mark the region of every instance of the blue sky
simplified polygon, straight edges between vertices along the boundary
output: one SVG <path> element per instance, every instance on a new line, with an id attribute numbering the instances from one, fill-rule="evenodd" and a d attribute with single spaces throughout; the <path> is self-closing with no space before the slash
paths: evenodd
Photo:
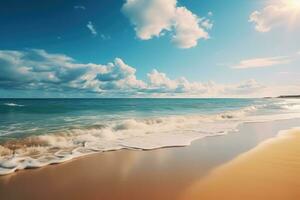
<path id="1" fill-rule="evenodd" d="M 260 96 L 296 93 L 300 87 L 300 36 L 300 5 L 299 0 L 150 0 L 115 0 L 61 1 L 14 0 L 1 3 L 0 12 L 0 68 L 0 97 L 31 97 L 42 96 L 49 97 L 78 96 L 84 97 L 155 96 L 212 97 Z"/>

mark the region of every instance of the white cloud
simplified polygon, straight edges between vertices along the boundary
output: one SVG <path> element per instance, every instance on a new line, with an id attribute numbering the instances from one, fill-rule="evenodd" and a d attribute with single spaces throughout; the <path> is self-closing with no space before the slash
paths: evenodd
<path id="1" fill-rule="evenodd" d="M 98 34 L 92 22 L 90 20 L 86 26 L 95 37 L 97 34 Z"/>
<path id="2" fill-rule="evenodd" d="M 110 35 L 100 34 L 101 39 L 104 40 L 110 40 L 111 38 L 111 36 Z"/>
<path id="3" fill-rule="evenodd" d="M 256 80 L 251 79 L 238 84 L 230 84 L 226 85 L 222 84 L 218 84 L 211 81 L 206 83 L 196 82 L 189 82 L 186 78 L 182 77 L 178 79 L 173 80 L 167 77 L 165 73 L 158 72 L 157 70 L 153 70 L 152 72 L 148 74 L 149 82 L 148 87 L 148 91 L 157 94 L 163 94 L 168 95 L 172 94 L 173 96 L 196 97 L 217 97 L 240 96 L 251 96 L 255 95 L 265 87 L 255 81 Z"/>
<path id="4" fill-rule="evenodd" d="M 144 87 L 144 83 L 136 79 L 135 74 L 135 69 L 127 65 L 120 59 L 116 58 L 113 63 L 109 63 L 105 65 L 91 63 L 85 64 L 79 63 L 70 57 L 62 54 L 50 54 L 43 50 L 30 50 L 28 51 L 0 51 L 0 88 L 17 89 L 38 89 L 55 91 L 68 90 L 81 90 L 84 92 L 93 92 L 102 93 L 106 91 L 111 91 L 123 89 L 135 89 Z"/>
<path id="5" fill-rule="evenodd" d="M 266 6 L 261 10 L 257 10 L 251 13 L 249 17 L 249 22 L 250 22 L 254 23 L 255 27 L 255 29 L 259 32 L 268 32 L 274 28 L 283 26 L 287 27 L 288 26 L 293 26 L 297 25 L 300 19 L 300 4 L 298 0 L 275 0 L 277 1 L 272 1 Z"/>
<path id="6" fill-rule="evenodd" d="M 198 39 L 209 39 L 209 34 L 205 31 L 212 28 L 212 25 L 208 19 L 204 20 L 199 19 L 199 18 L 187 9 L 184 7 L 178 7 L 176 10 L 174 20 L 174 28 L 175 26 L 174 34 L 172 40 L 178 47 L 183 48 L 190 48 L 196 46 L 198 42 Z"/>
<path id="7" fill-rule="evenodd" d="M 148 76 L 150 83 L 150 85 L 155 88 L 160 88 L 175 89 L 177 86 L 177 82 L 170 79 L 169 79 L 165 73 L 160 73 L 155 69 L 150 73 L 146 75 Z"/>
<path id="8" fill-rule="evenodd" d="M 299 95 L 300 88 L 300 84 L 286 85 L 279 85 L 273 84 L 275 85 L 270 85 L 267 87 L 266 87 L 260 91 L 260 96 L 265 96 L 263 97 L 269 96 L 274 97 L 282 95 Z"/>
<path id="9" fill-rule="evenodd" d="M 76 5 L 75 4 L 74 9 L 86 10 L 86 7 L 82 5 Z"/>
<path id="10" fill-rule="evenodd" d="M 171 30 L 171 22 L 174 15 L 175 10 L 176 6 L 176 0 L 163 0 L 165 1 L 159 0 L 127 0 L 125 4 L 123 5 L 122 10 L 126 16 L 130 19 L 132 23 L 135 27 L 136 33 L 139 38 L 145 40 L 150 39 L 155 36 L 159 36 L 163 30 Z"/>
<path id="11" fill-rule="evenodd" d="M 286 64 L 290 63 L 292 61 L 291 57 L 285 56 L 280 56 L 278 57 L 273 57 L 255 58 L 249 59 L 240 61 L 239 63 L 231 67 L 235 69 L 239 69 L 256 68 L 269 67 L 277 65 Z"/>
<path id="12" fill-rule="evenodd" d="M 135 30 L 138 38 L 144 40 L 148 40 L 154 37 L 158 37 L 163 36 L 165 32 L 169 32 L 172 36 L 172 41 L 180 48 L 190 48 L 196 46 L 199 39 L 208 39 L 210 35 L 206 32 L 212 28 L 212 23 L 209 19 L 201 18 L 194 14 L 189 10 L 185 7 L 177 7 L 177 0 L 127 0 L 122 9 L 123 13 L 130 19 L 131 23 L 135 26 Z"/>
<path id="13" fill-rule="evenodd" d="M 84 94 L 91 93 L 96 96 L 123 97 L 200 97 L 249 97 L 272 96 L 283 94 L 293 93 L 300 90 L 300 86 L 295 85 L 293 86 L 265 86 L 252 79 L 234 84 L 220 84 L 210 81 L 205 83 L 196 81 L 190 81 L 183 77 L 176 79 L 171 79 L 167 74 L 154 70 L 148 74 L 146 80 L 139 80 L 136 76 L 136 69 L 125 63 L 122 59 L 117 58 L 112 62 L 107 64 L 85 63 L 81 63 L 70 57 L 63 54 L 57 54 L 49 53 L 44 50 L 13 51 L 5 50 L 0 51 L 0 90 L 13 90 L 18 89 L 24 91 L 37 90 L 47 92 L 58 92 L 60 93 L 73 92 L 73 94 Z"/>

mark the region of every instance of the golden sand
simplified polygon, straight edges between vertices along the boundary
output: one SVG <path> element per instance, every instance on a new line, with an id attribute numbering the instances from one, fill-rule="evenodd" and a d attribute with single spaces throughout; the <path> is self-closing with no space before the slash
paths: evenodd
<path id="1" fill-rule="evenodd" d="M 282 131 L 278 136 L 263 143 L 254 149 L 238 157 L 232 161 L 216 169 L 205 178 L 193 183 L 184 193 L 182 199 L 187 200 L 199 199 L 208 200 L 226 199 L 235 200 L 245 199 L 258 200 L 265 200 L 269 199 L 276 200 L 300 200 L 300 128 L 287 131 Z"/>
<path id="2" fill-rule="evenodd" d="M 268 197 L 272 194 L 278 195 L 280 190 L 290 193 L 283 193 L 276 199 L 290 200 L 299 196 L 298 187 L 300 158 L 299 153 L 299 136 L 293 135 L 269 142 L 264 149 L 260 147 L 251 154 L 260 154 L 271 145 L 272 153 L 268 156 L 255 156 L 259 161 L 252 162 L 258 165 L 248 165 L 248 153 L 244 157 L 247 162 L 241 168 L 233 167 L 232 173 L 226 172 L 225 181 L 220 181 L 219 185 L 202 184 L 201 180 L 209 180 L 209 173 L 218 167 L 235 159 L 239 155 L 254 148 L 263 141 L 276 135 L 280 130 L 300 124 L 300 119 L 294 120 L 246 124 L 241 127 L 239 132 L 226 135 L 198 140 L 188 147 L 159 149 L 151 151 L 138 151 L 124 150 L 94 154 L 73 160 L 60 165 L 52 165 L 38 169 L 30 170 L 24 170 L 5 176 L 0 176 L 0 200 L 54 200 L 80 200 L 84 199 L 91 200 L 97 200 L 101 199 L 108 200 L 178 200 L 185 194 L 184 198 L 190 200 L 196 199 L 201 200 L 206 200 L 197 196 L 211 197 L 209 199 L 235 199 L 228 197 L 233 196 L 237 199 L 245 199 L 251 195 L 251 200 L 260 199 L 255 197 L 265 191 Z M 282 147 L 281 142 L 277 145 L 277 141 L 281 141 L 288 145 L 285 151 L 281 151 Z M 220 177 L 223 173 L 217 171 L 216 177 Z M 233 161 L 239 165 L 242 161 Z M 238 194 L 245 196 L 238 198 Z M 275 198 L 262 198 L 266 200 Z M 273 172 L 269 175 L 266 171 Z"/>

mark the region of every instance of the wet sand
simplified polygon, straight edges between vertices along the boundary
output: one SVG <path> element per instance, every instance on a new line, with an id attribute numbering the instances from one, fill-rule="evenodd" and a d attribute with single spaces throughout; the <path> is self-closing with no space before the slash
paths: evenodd
<path id="1" fill-rule="evenodd" d="M 278 131 L 300 125 L 300 119 L 271 122 L 246 124 L 240 127 L 240 131 L 223 136 L 211 137 L 195 141 L 191 146 L 185 147 L 168 148 L 149 151 L 141 151 L 125 150 L 95 154 L 59 165 L 53 165 L 39 169 L 22 171 L 9 175 L 0 177 L 0 194 L 1 200 L 9 200 L 62 199 L 66 200 L 87 199 L 95 200 L 102 199 L 108 200 L 115 199 L 145 200 L 150 199 L 179 199 L 196 184 L 201 180 L 204 180 L 211 171 L 225 163 L 229 162 L 238 156 L 252 149 L 265 140 L 277 135 Z"/>
<path id="2" fill-rule="evenodd" d="M 229 199 L 233 200 L 246 199 L 264 200 L 268 199 L 277 200 L 300 200 L 300 128 L 299 128 L 281 132 L 276 138 L 270 139 L 260 145 L 254 149 L 240 156 L 227 164 L 216 169 L 205 178 L 193 184 L 187 189 L 182 198 L 187 200 L 200 199 L 210 200 L 221 199 Z"/>

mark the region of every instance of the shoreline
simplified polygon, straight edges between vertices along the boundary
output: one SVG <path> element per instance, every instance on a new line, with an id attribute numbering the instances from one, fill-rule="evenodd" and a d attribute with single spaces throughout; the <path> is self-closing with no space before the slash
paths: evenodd
<path id="1" fill-rule="evenodd" d="M 3 168 L 0 167 L 0 177 L 2 176 L 6 176 L 11 174 L 18 173 L 21 171 L 26 170 L 30 170 L 43 168 L 48 166 L 59 165 L 79 159 L 81 159 L 94 154 L 111 152 L 128 150 L 141 151 L 152 151 L 161 149 L 165 149 L 183 147 L 187 147 L 191 145 L 196 141 L 198 140 L 202 140 L 207 138 L 214 137 L 224 136 L 230 134 L 238 132 L 240 132 L 240 127 L 242 127 L 248 124 L 251 125 L 251 124 L 270 123 L 276 123 L 277 121 L 294 120 L 300 120 L 299 116 L 295 118 L 291 118 L 287 115 L 288 117 L 285 119 L 278 119 L 262 121 L 258 120 L 258 121 L 251 121 L 240 122 L 238 126 L 237 124 L 236 130 L 232 130 L 227 132 L 228 133 L 216 134 L 209 136 L 202 136 L 197 138 L 189 139 L 188 143 L 187 141 L 181 142 L 176 145 L 177 144 L 157 147 L 145 148 L 144 146 L 143 148 L 138 145 L 136 147 L 132 146 L 120 146 L 119 148 L 108 150 L 95 150 L 91 151 L 88 153 L 80 153 L 76 155 L 77 151 L 74 155 L 69 154 L 71 155 L 65 157 L 60 160 L 60 158 L 58 158 L 48 162 L 49 163 L 44 163 L 36 164 L 34 160 L 28 160 L 30 161 L 26 163 L 32 163 L 28 165 L 30 166 L 26 166 L 22 164 L 22 166 L 9 169 Z M 73 148 L 72 152 L 74 151 L 75 152 L 78 147 L 74 149 Z M 22 161 L 22 158 L 18 159 Z"/>
<path id="2" fill-rule="evenodd" d="M 122 150 L 103 153 L 97 153 L 69 161 L 65 163 L 57 165 L 52 165 L 37 169 L 31 170 L 24 170 L 8 175 L 0 177 L 0 195 L 2 200 L 11 199 L 91 199 L 99 199 L 99 197 L 106 199 L 177 199 L 184 190 L 197 180 L 204 178 L 210 171 L 217 167 L 234 159 L 239 155 L 252 149 L 265 140 L 273 137 L 277 135 L 278 131 L 299 125 L 300 119 L 295 119 L 291 120 L 283 120 L 274 122 L 252 123 L 242 125 L 239 131 L 216 137 L 209 137 L 195 141 L 190 146 L 184 147 L 165 148 L 149 151 L 144 151 Z"/>
<path id="3" fill-rule="evenodd" d="M 185 191 L 181 200 L 185 200 L 204 199 L 208 200 L 212 199 L 230 199 L 234 200 L 243 199 L 249 199 L 263 200 L 267 199 L 282 200 L 282 199 L 297 200 L 300 198 L 300 148 L 299 144 L 300 140 L 300 127 L 281 131 L 275 138 L 271 138 L 263 142 L 253 149 L 239 156 L 233 160 L 219 167 L 208 174 L 205 178 L 194 183 Z"/>

